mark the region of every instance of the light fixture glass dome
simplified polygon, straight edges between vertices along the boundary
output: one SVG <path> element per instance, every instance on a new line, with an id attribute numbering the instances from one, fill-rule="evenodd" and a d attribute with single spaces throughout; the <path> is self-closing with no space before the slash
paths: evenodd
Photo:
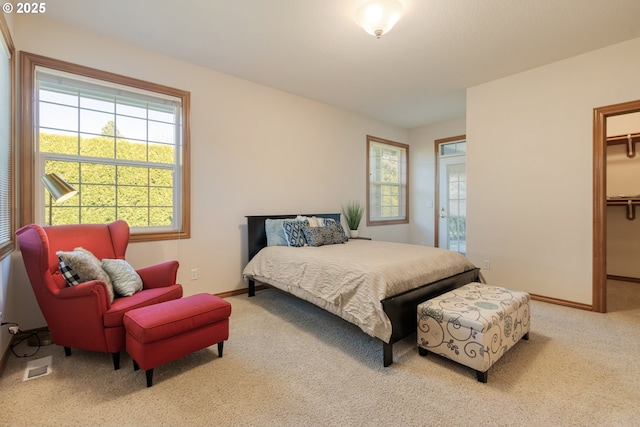
<path id="1" fill-rule="evenodd" d="M 356 22 L 368 33 L 378 38 L 382 35 L 390 31 L 400 18 L 403 12 L 403 6 L 398 0 L 372 0 L 362 5 L 357 11 L 355 17 Z"/>

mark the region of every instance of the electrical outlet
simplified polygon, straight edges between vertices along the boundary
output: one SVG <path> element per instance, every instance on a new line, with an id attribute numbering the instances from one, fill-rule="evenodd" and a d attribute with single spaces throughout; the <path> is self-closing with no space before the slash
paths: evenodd
<path id="1" fill-rule="evenodd" d="M 193 280 L 197 280 L 198 278 L 198 269 L 196 268 L 192 268 L 190 271 L 190 279 Z"/>
<path id="2" fill-rule="evenodd" d="M 488 270 L 490 270 L 491 266 L 491 261 L 485 259 L 483 262 L 483 269 Z"/>

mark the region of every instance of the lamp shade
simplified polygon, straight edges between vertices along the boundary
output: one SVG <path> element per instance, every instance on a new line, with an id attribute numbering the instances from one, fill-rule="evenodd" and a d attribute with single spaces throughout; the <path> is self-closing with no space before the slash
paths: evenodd
<path id="1" fill-rule="evenodd" d="M 398 0 L 373 0 L 365 3 L 357 10 L 355 17 L 356 22 L 368 33 L 378 38 L 392 29 L 402 15 L 403 11 L 403 6 Z"/>
<path id="2" fill-rule="evenodd" d="M 50 173 L 42 176 L 42 181 L 56 203 L 62 202 L 72 197 L 79 192 L 58 175 L 55 173 Z"/>

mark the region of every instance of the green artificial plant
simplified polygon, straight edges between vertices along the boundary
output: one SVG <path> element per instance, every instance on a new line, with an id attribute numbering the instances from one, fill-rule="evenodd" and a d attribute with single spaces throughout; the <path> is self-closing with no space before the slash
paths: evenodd
<path id="1" fill-rule="evenodd" d="M 351 201 L 345 205 L 343 205 L 342 209 L 345 219 L 350 230 L 357 230 L 361 221 L 364 211 L 362 206 L 359 201 Z"/>

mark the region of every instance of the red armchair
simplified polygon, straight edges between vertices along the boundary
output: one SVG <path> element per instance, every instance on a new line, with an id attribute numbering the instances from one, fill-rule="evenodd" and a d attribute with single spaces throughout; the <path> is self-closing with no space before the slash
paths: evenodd
<path id="1" fill-rule="evenodd" d="M 183 287 L 175 282 L 179 265 L 176 260 L 137 270 L 143 282 L 143 290 L 126 297 L 117 297 L 111 304 L 105 283 L 97 280 L 85 282 L 75 286 L 68 286 L 59 269 L 57 251 L 71 251 L 77 247 L 82 247 L 90 251 L 99 259 L 124 259 L 129 240 L 129 226 L 125 221 L 120 220 L 107 224 L 84 224 L 41 227 L 35 224 L 26 225 L 16 232 L 25 267 L 39 306 L 47 323 L 54 343 L 63 346 L 68 357 L 71 353 L 71 348 L 112 353 L 114 369 L 120 369 L 120 352 L 125 346 L 124 313 L 133 309 L 175 299 L 182 298 Z"/>

